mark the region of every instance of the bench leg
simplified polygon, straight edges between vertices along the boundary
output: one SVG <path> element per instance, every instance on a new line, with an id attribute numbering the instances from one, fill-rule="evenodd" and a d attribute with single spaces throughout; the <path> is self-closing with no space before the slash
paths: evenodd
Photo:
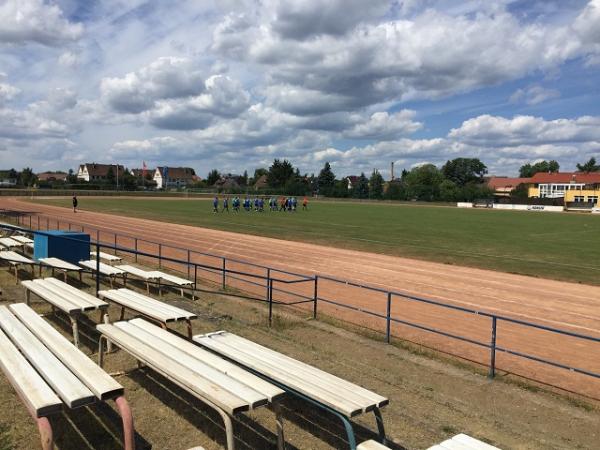
<path id="1" fill-rule="evenodd" d="M 284 425 L 280 402 L 273 402 L 273 409 L 275 413 L 276 417 L 277 437 L 277 450 L 285 450 Z"/>
<path id="2" fill-rule="evenodd" d="M 110 324 L 110 319 L 108 314 L 106 312 L 103 317 L 103 322 L 106 324 Z M 107 351 L 108 353 L 112 352 L 112 343 L 111 341 L 107 339 Z"/>
<path id="3" fill-rule="evenodd" d="M 124 320 L 125 311 L 125 307 L 121 307 L 120 319 L 119 319 L 120 321 Z"/>
<path id="4" fill-rule="evenodd" d="M 101 335 L 99 339 L 98 356 L 98 366 L 103 369 L 104 357 L 104 347 L 102 343 L 103 339 L 108 342 L 108 341 L 105 336 Z"/>
<path id="5" fill-rule="evenodd" d="M 18 284 L 18 270 L 17 265 L 14 265 L 15 273 L 16 280 L 16 284 Z"/>
<path id="6" fill-rule="evenodd" d="M 27 290 L 26 293 L 26 303 L 29 307 L 30 306 L 31 298 L 31 291 Z"/>
<path id="7" fill-rule="evenodd" d="M 379 439 L 382 444 L 385 445 L 387 444 L 387 440 L 385 431 L 384 424 L 380 409 L 377 407 L 373 410 L 375 417 L 378 430 Z"/>
<path id="8" fill-rule="evenodd" d="M 188 335 L 189 339 L 192 340 L 193 335 L 192 331 L 192 327 L 191 320 L 189 319 L 186 320 Z"/>
<path id="9" fill-rule="evenodd" d="M 78 271 L 79 275 L 79 280 L 81 283 L 82 279 L 82 271 L 80 270 Z"/>
<path id="10" fill-rule="evenodd" d="M 36 420 L 41 440 L 41 446 L 42 450 L 54 450 L 53 437 L 53 433 L 51 425 L 47 417 L 39 417 L 41 418 L 36 418 Z"/>
<path id="11" fill-rule="evenodd" d="M 134 426 L 132 413 L 129 405 L 124 396 L 121 396 L 115 399 L 116 404 L 122 419 L 123 427 L 123 446 L 124 450 L 135 450 L 135 443 Z"/>
<path id="12" fill-rule="evenodd" d="M 79 339 L 78 326 L 78 322 L 76 317 L 70 316 L 71 325 L 72 325 L 74 343 L 75 347 L 79 348 Z"/>

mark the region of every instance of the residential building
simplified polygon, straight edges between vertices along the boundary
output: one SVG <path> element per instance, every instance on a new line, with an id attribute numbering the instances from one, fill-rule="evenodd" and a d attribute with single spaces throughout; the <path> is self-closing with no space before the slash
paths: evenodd
<path id="1" fill-rule="evenodd" d="M 16 186 L 17 182 L 17 176 L 15 171 L 13 170 L 0 170 L 0 187 L 12 187 Z"/>
<path id="2" fill-rule="evenodd" d="M 255 181 L 254 186 L 255 190 L 264 189 L 268 187 L 267 176 L 268 175 L 262 175 Z"/>
<path id="3" fill-rule="evenodd" d="M 223 174 L 219 180 L 215 182 L 215 185 L 218 189 L 227 191 L 239 189 L 243 182 L 243 177 L 239 175 L 231 174 Z"/>
<path id="4" fill-rule="evenodd" d="M 567 172 L 561 173 L 549 173 L 541 172 L 535 174 L 531 179 L 528 191 L 528 196 L 536 198 L 564 198 L 567 192 L 576 191 L 581 191 L 592 186 L 600 185 L 600 173 Z"/>
<path id="5" fill-rule="evenodd" d="M 489 188 L 494 190 L 495 195 L 499 197 L 509 197 L 513 191 L 521 184 L 527 184 L 531 183 L 531 178 L 514 178 L 499 176 L 492 176 L 487 179 L 487 185 Z"/>
<path id="6" fill-rule="evenodd" d="M 59 181 L 63 182 L 67 180 L 68 174 L 64 172 L 56 171 L 58 172 L 45 172 L 37 174 L 37 178 L 39 182 L 50 182 Z"/>
<path id="7" fill-rule="evenodd" d="M 77 178 L 88 182 L 105 181 L 108 179 L 108 175 L 111 168 L 116 179 L 122 177 L 124 173 L 124 168 L 122 165 L 87 163 L 79 166 L 77 174 Z M 117 171 L 117 166 L 118 168 L 118 174 Z"/>
<path id="8" fill-rule="evenodd" d="M 160 189 L 185 187 L 186 186 L 193 183 L 195 175 L 194 169 L 187 167 L 170 167 L 162 166 L 155 169 L 153 178 L 156 183 L 156 187 Z"/>
<path id="9" fill-rule="evenodd" d="M 564 201 L 568 204 L 584 204 L 594 206 L 598 206 L 598 201 L 600 197 L 600 186 L 593 187 L 589 186 L 591 187 L 578 190 L 570 190 L 565 192 Z"/>
<path id="10" fill-rule="evenodd" d="M 347 186 L 348 190 L 351 190 L 358 182 L 360 178 L 360 176 L 356 176 L 353 175 L 345 177 L 345 178 L 347 182 Z"/>

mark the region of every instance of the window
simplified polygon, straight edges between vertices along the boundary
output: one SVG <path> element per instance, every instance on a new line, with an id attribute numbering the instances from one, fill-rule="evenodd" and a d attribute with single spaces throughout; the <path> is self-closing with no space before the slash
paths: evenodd
<path id="1" fill-rule="evenodd" d="M 575 202 L 583 202 L 584 200 L 584 196 L 580 196 L 582 195 L 578 196 L 575 196 L 574 198 Z"/>
<path id="2" fill-rule="evenodd" d="M 588 196 L 588 203 L 597 203 L 598 201 L 598 196 Z"/>

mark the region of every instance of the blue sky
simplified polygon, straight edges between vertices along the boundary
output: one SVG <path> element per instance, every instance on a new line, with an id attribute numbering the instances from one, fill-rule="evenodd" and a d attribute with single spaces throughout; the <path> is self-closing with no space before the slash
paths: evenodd
<path id="1" fill-rule="evenodd" d="M 288 159 L 303 172 L 316 172 L 329 160 L 337 176 L 379 170 L 388 178 L 390 162 L 407 169 L 423 163 L 441 164 L 458 156 L 481 158 L 496 175 L 515 175 L 523 163 L 556 158 L 565 172 L 593 156 L 600 158 L 600 0 L 545 1 L 429 0 L 190 0 L 170 1 L 118 0 L 6 0 L 0 4 L 0 168 L 32 166 L 36 171 L 75 168 L 81 162 L 118 162 L 135 169 L 143 164 L 192 166 L 203 176 L 212 168 L 235 173 L 267 166 L 275 157 Z"/>

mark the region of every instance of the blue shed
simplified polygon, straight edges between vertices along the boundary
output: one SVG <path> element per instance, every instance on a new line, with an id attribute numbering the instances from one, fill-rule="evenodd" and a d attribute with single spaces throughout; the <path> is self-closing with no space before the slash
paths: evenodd
<path id="1" fill-rule="evenodd" d="M 34 233 L 34 259 L 49 257 L 55 257 L 71 263 L 77 264 L 80 260 L 90 260 L 90 235 L 85 233 L 56 230 L 44 231 L 45 234 Z"/>

